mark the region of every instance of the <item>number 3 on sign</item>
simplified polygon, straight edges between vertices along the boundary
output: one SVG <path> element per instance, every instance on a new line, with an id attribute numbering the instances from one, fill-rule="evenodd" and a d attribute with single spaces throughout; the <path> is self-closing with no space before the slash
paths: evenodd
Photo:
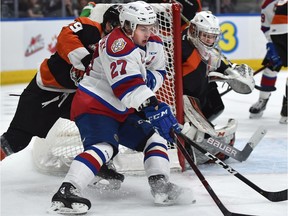
<path id="1" fill-rule="evenodd" d="M 237 29 L 237 28 L 234 23 L 230 22 L 222 22 L 221 25 L 222 36 L 220 42 L 219 40 L 219 45 L 222 51 L 228 53 L 233 51 L 237 48 L 238 44 Z"/>
<path id="2" fill-rule="evenodd" d="M 111 73 L 111 77 L 112 79 L 120 75 L 126 74 L 126 68 L 127 62 L 124 60 L 118 60 L 116 61 L 111 63 L 110 65 Z"/>

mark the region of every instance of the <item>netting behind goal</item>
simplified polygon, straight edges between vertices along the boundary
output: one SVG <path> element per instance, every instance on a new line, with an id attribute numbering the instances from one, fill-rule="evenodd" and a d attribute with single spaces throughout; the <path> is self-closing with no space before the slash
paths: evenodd
<path id="1" fill-rule="evenodd" d="M 167 78 L 162 88 L 158 91 L 157 96 L 159 100 L 168 103 L 171 107 L 178 120 L 182 123 L 183 115 L 181 61 L 181 28 L 180 23 L 181 19 L 180 14 L 180 8 L 178 4 L 151 4 L 157 14 L 159 25 L 159 36 L 163 39 L 165 50 L 165 57 L 167 74 Z M 71 163 L 74 157 L 83 151 L 80 135 L 75 123 L 64 119 L 59 119 L 50 131 L 45 139 L 34 138 L 33 151 L 33 158 L 35 166 L 42 172 L 53 174 L 65 174 L 68 170 Z M 113 161 L 118 171 L 132 174 L 136 173 L 143 172 L 143 153 L 138 153 L 121 146 L 119 150 L 119 154 L 115 157 Z M 184 163 L 183 157 L 179 155 L 175 146 L 170 144 L 168 152 L 170 159 L 171 169 L 181 170 L 181 167 Z M 102 22 L 102 15 L 111 4 L 97 4 L 92 14 L 91 18 L 99 22 Z"/>

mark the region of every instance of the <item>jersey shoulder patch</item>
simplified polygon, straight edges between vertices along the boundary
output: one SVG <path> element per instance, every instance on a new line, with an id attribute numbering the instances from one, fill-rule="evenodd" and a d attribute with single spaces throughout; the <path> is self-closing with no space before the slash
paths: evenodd
<path id="1" fill-rule="evenodd" d="M 134 51 L 137 47 L 122 31 L 119 27 L 111 32 L 107 39 L 107 44 L 106 42 L 107 48 L 107 54 L 111 55 L 112 56 L 124 56 L 129 54 Z"/>

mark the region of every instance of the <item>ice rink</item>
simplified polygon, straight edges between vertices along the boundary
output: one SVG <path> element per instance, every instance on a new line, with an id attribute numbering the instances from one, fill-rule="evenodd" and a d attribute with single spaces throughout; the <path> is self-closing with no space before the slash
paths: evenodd
<path id="1" fill-rule="evenodd" d="M 272 94 L 263 117 L 257 120 L 249 119 L 249 108 L 258 98 L 259 93 L 256 89 L 249 95 L 242 95 L 232 92 L 224 96 L 223 100 L 226 107 L 224 112 L 214 123 L 221 126 L 230 118 L 238 119 L 238 129 L 236 135 L 235 147 L 242 150 L 249 138 L 259 126 L 265 126 L 269 132 L 256 147 L 247 160 L 241 163 L 232 159 L 227 160 L 228 164 L 248 179 L 261 188 L 268 191 L 275 191 L 288 189 L 287 154 L 287 125 L 279 124 L 280 114 L 286 79 L 288 75 L 287 71 L 281 71 L 278 76 L 277 91 Z M 189 169 L 183 173 L 171 173 L 171 181 L 183 186 L 191 188 L 197 201 L 193 204 L 184 204 L 164 207 L 154 206 L 146 177 L 142 176 L 127 176 L 119 191 L 102 192 L 91 188 L 84 191 L 84 196 L 90 199 L 92 206 L 87 215 L 92 216 L 100 215 L 105 216 L 190 216 L 218 216 L 223 215 L 193 171 Z M 31 154 L 33 145 L 29 145 L 26 149 L 5 159 L 1 164 L 1 216 L 46 216 L 53 195 L 61 184 L 63 176 L 51 176 L 39 173 L 34 167 Z M 198 166 L 201 171 L 219 198 L 230 211 L 249 215 L 270 216 L 288 216 L 288 202 L 271 202 L 222 168 L 214 164 Z M 18 97 L 7 96 L 11 93 L 19 94 L 27 84 L 18 84 L 20 85 L 1 86 L 1 134 L 6 130 L 12 118 L 16 108 Z M 260 74 L 255 76 L 256 82 L 259 85 Z"/>

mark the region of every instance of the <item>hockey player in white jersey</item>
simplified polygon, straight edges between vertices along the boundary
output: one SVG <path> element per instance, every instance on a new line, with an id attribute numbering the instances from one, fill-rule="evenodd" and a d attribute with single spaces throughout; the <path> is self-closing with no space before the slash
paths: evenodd
<path id="1" fill-rule="evenodd" d="M 193 199 L 190 190 L 184 189 L 174 184 L 169 181 L 170 169 L 167 151 L 167 141 L 174 141 L 170 135 L 171 130 L 179 132 L 180 128 L 168 105 L 157 100 L 155 93 L 162 85 L 166 75 L 163 44 L 160 38 L 153 33 L 157 32 L 157 21 L 155 12 L 150 5 L 142 1 L 124 4 L 119 17 L 121 26 L 98 42 L 92 63 L 92 68 L 84 77 L 79 86 L 72 104 L 72 116 L 80 132 L 84 147 L 84 152 L 75 157 L 70 169 L 57 193 L 53 196 L 51 210 L 59 213 L 70 214 L 86 213 L 91 206 L 89 199 L 81 197 L 81 192 L 97 174 L 102 165 L 112 159 L 117 153 L 119 143 L 127 147 L 144 153 L 144 166 L 155 204 L 173 204 L 180 200 L 188 191 L 192 203 Z"/>
<path id="2" fill-rule="evenodd" d="M 262 2 L 261 11 L 261 29 L 265 36 L 267 40 L 266 49 L 267 47 L 267 52 L 264 59 L 262 63 L 264 65 L 268 65 L 265 69 L 262 75 L 261 82 L 260 92 L 258 101 L 251 106 L 249 110 L 250 114 L 250 118 L 255 119 L 261 118 L 268 102 L 272 92 L 276 90 L 275 86 L 278 74 L 282 67 L 287 67 L 287 36 L 288 32 L 287 23 L 287 0 L 266 0 Z M 286 83 L 286 90 L 283 97 L 283 101 L 282 105 L 280 123 L 287 124 L 287 98 L 288 80 Z"/>

